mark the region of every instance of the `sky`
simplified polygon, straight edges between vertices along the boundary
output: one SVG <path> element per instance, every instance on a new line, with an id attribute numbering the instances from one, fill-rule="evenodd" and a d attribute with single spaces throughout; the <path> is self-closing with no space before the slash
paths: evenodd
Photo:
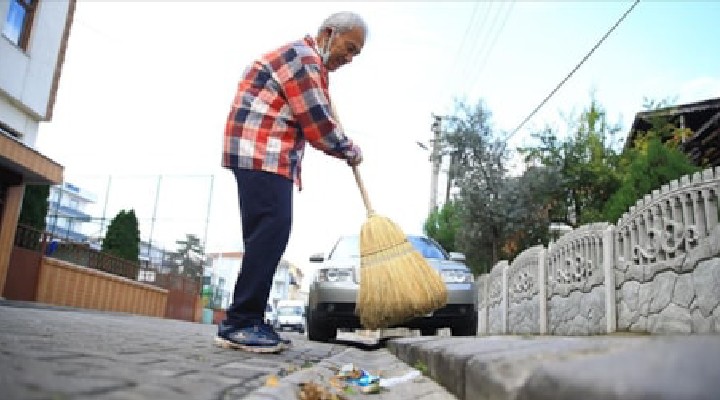
<path id="1" fill-rule="evenodd" d="M 206 240 L 206 252 L 243 251 L 236 188 L 232 174 L 220 166 L 223 128 L 238 80 L 245 66 L 263 53 L 317 31 L 319 24 L 333 12 L 347 10 L 361 14 L 370 28 L 362 55 L 330 76 L 330 92 L 348 136 L 361 146 L 365 158 L 360 170 L 374 210 L 398 223 L 405 233 L 420 233 L 429 207 L 431 165 L 428 155 L 416 142 L 429 143 L 432 114 L 451 115 L 456 97 L 472 103 L 482 100 L 492 113 L 491 121 L 497 132 L 512 132 L 570 72 L 631 5 L 628 1 L 335 2 L 131 1 L 118 2 L 78 0 L 52 121 L 40 126 L 37 149 L 65 167 L 65 180 L 97 195 L 97 202 L 87 210 L 95 217 L 112 218 L 120 209 L 134 209 L 140 221 L 141 238 L 173 250 L 188 232 Z M 720 54 L 716 51 L 720 30 L 720 1 L 642 1 L 559 90 L 510 140 L 510 148 L 532 144 L 530 133 L 549 124 L 563 131 L 566 117 L 580 112 L 593 94 L 626 135 L 635 113 L 642 110 L 644 99 L 670 99 L 679 104 L 720 96 Z M 303 191 L 294 191 L 293 228 L 284 259 L 310 270 L 309 255 L 327 251 L 339 234 L 359 232 L 367 216 L 349 166 L 308 147 L 303 164 Z M 444 182 L 441 175 L 438 198 L 444 199 Z"/>

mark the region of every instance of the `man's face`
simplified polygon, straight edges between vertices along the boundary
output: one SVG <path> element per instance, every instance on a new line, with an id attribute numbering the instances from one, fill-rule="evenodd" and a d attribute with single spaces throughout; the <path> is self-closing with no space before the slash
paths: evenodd
<path id="1" fill-rule="evenodd" d="M 350 30 L 332 35 L 332 39 L 330 43 L 329 52 L 330 54 L 327 62 L 325 65 L 329 71 L 334 71 L 346 64 L 352 62 L 353 58 L 359 54 L 364 44 L 365 36 L 363 29 L 358 26 Z M 332 33 L 331 28 L 323 32 L 324 42 L 321 46 L 325 46 Z"/>

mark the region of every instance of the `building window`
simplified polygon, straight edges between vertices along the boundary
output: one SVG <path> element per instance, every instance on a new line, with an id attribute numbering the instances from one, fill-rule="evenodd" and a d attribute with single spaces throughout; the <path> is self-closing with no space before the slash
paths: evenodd
<path id="1" fill-rule="evenodd" d="M 3 29 L 2 34 L 17 46 L 25 50 L 27 48 L 35 10 L 37 4 L 37 0 L 11 0 L 9 3 L 9 8 Z"/>

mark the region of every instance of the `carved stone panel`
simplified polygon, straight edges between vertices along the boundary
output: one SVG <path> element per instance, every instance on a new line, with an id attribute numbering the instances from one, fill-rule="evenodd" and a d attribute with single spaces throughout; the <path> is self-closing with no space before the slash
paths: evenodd
<path id="1" fill-rule="evenodd" d="M 593 286 L 601 285 L 604 281 L 603 264 L 603 247 L 612 243 L 603 243 L 603 233 L 608 227 L 608 223 L 596 223 L 584 225 L 565 235 L 552 245 L 548 253 L 548 297 L 555 295 L 568 296 L 571 291 L 578 290 L 585 292 L 589 292 Z"/>

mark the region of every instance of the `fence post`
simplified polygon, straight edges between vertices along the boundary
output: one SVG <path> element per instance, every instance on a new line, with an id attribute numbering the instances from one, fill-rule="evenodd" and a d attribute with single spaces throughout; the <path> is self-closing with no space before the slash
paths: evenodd
<path id="1" fill-rule="evenodd" d="M 486 333 L 485 329 L 487 313 L 485 309 L 486 299 L 486 288 L 485 281 L 486 275 L 482 274 L 476 278 L 476 293 L 478 308 L 477 313 L 478 317 L 477 324 L 477 334 L 478 336 L 482 335 Z"/>
<path id="2" fill-rule="evenodd" d="M 603 233 L 603 263 L 604 275 L 605 297 L 606 329 L 607 333 L 617 332 L 616 286 L 614 271 L 615 259 L 616 255 L 615 248 L 615 229 L 614 225 L 609 225 Z"/>
<path id="3" fill-rule="evenodd" d="M 538 271 L 536 284 L 538 285 L 539 317 L 539 322 L 540 334 L 547 334 L 547 296 L 546 261 L 547 249 L 543 247 L 538 254 Z"/>
<path id="4" fill-rule="evenodd" d="M 508 297 L 508 273 L 509 263 L 503 265 L 502 276 L 502 308 L 501 306 L 502 314 L 502 333 L 507 335 L 509 330 L 508 323 L 509 306 Z"/>

